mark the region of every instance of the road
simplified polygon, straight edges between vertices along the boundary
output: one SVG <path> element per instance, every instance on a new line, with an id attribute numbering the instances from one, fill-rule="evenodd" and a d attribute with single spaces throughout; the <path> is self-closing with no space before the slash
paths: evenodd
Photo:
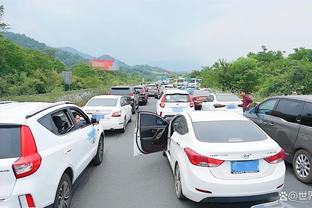
<path id="1" fill-rule="evenodd" d="M 204 208 L 210 207 L 215 208 L 248 208 L 257 203 L 221 204 L 204 204 L 192 202 L 190 200 L 180 201 L 175 196 L 173 176 L 166 158 L 160 153 L 135 157 L 133 155 L 133 140 L 134 124 L 137 116 L 133 114 L 132 121 L 128 126 L 125 133 L 112 132 L 108 132 L 105 139 L 105 153 L 103 163 L 98 167 L 89 166 L 78 179 L 74 185 L 74 194 L 72 204 L 73 208 L 98 208 L 102 207 L 113 208 Z M 288 193 L 294 191 L 297 195 L 300 192 L 308 192 L 312 193 L 311 185 L 306 185 L 296 180 L 291 170 L 291 166 L 287 165 L 286 184 L 284 190 Z M 312 207 L 312 200 L 298 200 L 286 202 L 297 208 L 308 208 Z M 140 110 L 151 111 L 155 111 L 155 99 L 150 99 L 148 105 L 140 107 Z"/>

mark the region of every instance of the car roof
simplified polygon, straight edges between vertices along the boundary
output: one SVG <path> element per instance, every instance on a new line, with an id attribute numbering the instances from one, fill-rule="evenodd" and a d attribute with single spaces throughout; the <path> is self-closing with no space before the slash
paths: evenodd
<path id="1" fill-rule="evenodd" d="M 33 114 L 38 111 L 41 111 L 46 108 L 50 109 L 55 107 L 58 106 L 58 109 L 61 105 L 65 105 L 65 103 L 57 105 L 57 103 L 39 102 L 12 102 L 14 103 L 0 104 L 0 123 L 11 123 L 22 124 L 26 122 L 26 117 Z"/>
<path id="2" fill-rule="evenodd" d="M 112 86 L 111 89 L 114 88 L 131 88 L 133 86 Z"/>
<path id="3" fill-rule="evenodd" d="M 308 102 L 312 102 L 312 95 L 289 95 L 285 96 L 275 96 L 271 98 L 282 98 L 291 99 L 300 100 Z"/>
<path id="4" fill-rule="evenodd" d="M 173 89 L 169 89 L 165 91 L 165 94 L 188 94 L 185 90 Z"/>
<path id="5" fill-rule="evenodd" d="M 243 120 L 241 121 L 248 120 L 248 119 L 242 115 L 241 115 L 237 113 L 226 111 L 220 111 L 214 110 L 216 111 L 201 111 L 187 112 L 187 113 L 193 122 L 208 121 L 218 121 L 235 120 Z"/>
<path id="6" fill-rule="evenodd" d="M 109 98 L 116 99 L 123 96 L 119 95 L 97 95 L 99 96 L 95 96 L 90 99 L 91 101 L 91 99 L 100 98 Z"/>

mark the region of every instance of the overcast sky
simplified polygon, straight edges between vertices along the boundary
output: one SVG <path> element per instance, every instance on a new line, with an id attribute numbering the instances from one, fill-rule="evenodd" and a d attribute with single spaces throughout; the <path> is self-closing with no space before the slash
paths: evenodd
<path id="1" fill-rule="evenodd" d="M 306 0 L 0 0 L 0 4 L 5 5 L 5 21 L 11 25 L 11 31 L 25 34 L 50 46 L 57 47 L 69 46 L 94 56 L 108 54 L 129 64 L 147 64 L 160 66 L 170 70 L 186 70 L 199 69 L 203 66 L 211 64 L 221 58 L 229 61 L 241 56 L 245 56 L 249 51 L 259 51 L 262 45 L 266 45 L 270 49 L 277 49 L 289 52 L 295 47 L 307 47 L 312 48 L 312 0 Z"/>

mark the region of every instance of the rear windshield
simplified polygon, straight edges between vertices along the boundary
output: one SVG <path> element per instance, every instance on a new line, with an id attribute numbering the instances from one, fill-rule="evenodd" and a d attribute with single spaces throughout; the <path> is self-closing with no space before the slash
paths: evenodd
<path id="1" fill-rule="evenodd" d="M 207 121 L 195 122 L 193 123 L 195 134 L 198 140 L 202 142 L 217 143 L 245 142 L 249 142 L 260 141 L 267 139 L 267 137 L 255 124 L 250 121 L 230 120 L 232 121 Z"/>
<path id="2" fill-rule="evenodd" d="M 189 95 L 187 94 L 168 94 L 166 95 L 165 96 L 165 101 L 168 102 L 187 102 L 191 101 L 189 99 Z"/>
<path id="3" fill-rule="evenodd" d="M 20 157 L 20 128 L 18 127 L 12 127 L 4 126 L 0 126 L 0 159 L 13 158 Z"/>
<path id="4" fill-rule="evenodd" d="M 216 100 L 220 102 L 236 102 L 241 100 L 235 95 L 229 94 L 228 94 L 217 94 L 216 96 Z"/>
<path id="5" fill-rule="evenodd" d="M 110 93 L 110 94 L 115 95 L 129 95 L 131 93 L 131 89 L 129 87 L 125 87 L 123 88 L 111 88 Z"/>
<path id="6" fill-rule="evenodd" d="M 85 105 L 91 107 L 95 106 L 93 107 L 102 106 L 116 106 L 117 102 L 117 99 L 115 98 L 95 98 L 93 99 L 92 99 Z"/>

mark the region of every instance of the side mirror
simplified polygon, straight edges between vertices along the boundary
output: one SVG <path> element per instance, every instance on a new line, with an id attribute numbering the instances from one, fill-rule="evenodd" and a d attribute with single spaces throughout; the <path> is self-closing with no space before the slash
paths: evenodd
<path id="1" fill-rule="evenodd" d="M 91 118 L 91 124 L 98 124 L 98 122 L 96 118 Z"/>

